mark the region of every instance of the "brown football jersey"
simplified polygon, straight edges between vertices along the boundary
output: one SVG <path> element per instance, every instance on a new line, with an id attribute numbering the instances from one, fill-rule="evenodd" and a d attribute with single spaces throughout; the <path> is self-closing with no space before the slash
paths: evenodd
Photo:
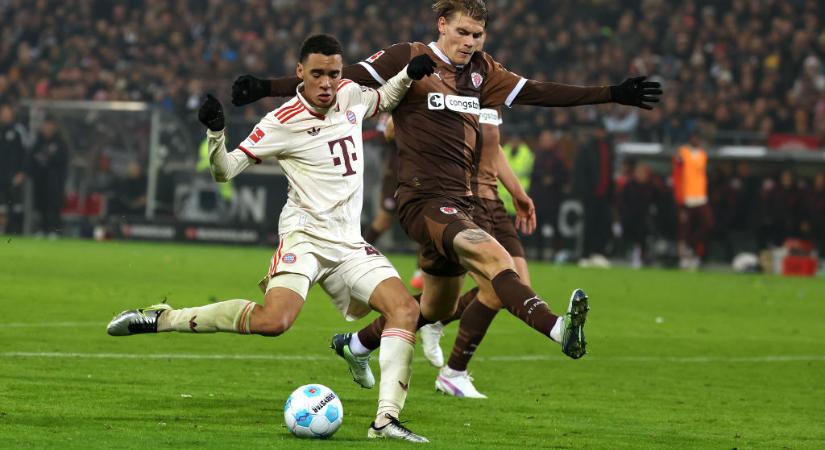
<path id="1" fill-rule="evenodd" d="M 403 69 L 414 56 L 428 54 L 437 64 L 434 74 L 415 82 L 393 113 L 399 162 L 398 181 L 398 199 L 425 196 L 455 196 L 462 197 L 472 195 L 472 178 L 479 162 L 481 137 L 480 115 L 482 108 L 495 108 L 502 105 L 523 104 L 546 106 L 570 106 L 582 104 L 602 103 L 610 101 L 609 86 L 583 87 L 528 80 L 507 70 L 484 52 L 476 52 L 467 65 L 454 66 L 433 41 L 429 45 L 417 42 L 395 44 L 380 51 L 363 61 L 343 68 L 343 76 L 365 86 L 377 87 Z M 297 78 L 274 80 L 271 94 L 282 96 L 294 95 Z"/>

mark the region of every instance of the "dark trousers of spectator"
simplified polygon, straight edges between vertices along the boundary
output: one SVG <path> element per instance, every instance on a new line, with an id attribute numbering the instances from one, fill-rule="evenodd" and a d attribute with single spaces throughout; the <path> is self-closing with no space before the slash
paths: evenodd
<path id="1" fill-rule="evenodd" d="M 647 253 L 646 245 L 649 232 L 647 222 L 647 218 L 643 216 L 632 216 L 630 217 L 625 217 L 622 222 L 623 236 L 626 244 L 631 248 L 638 245 L 643 255 Z"/>
<path id="2" fill-rule="evenodd" d="M 23 186 L 10 186 L 0 187 L 0 205 L 3 205 L 5 210 L 5 234 L 22 234 L 23 228 Z"/>
<path id="3" fill-rule="evenodd" d="M 584 213 L 583 257 L 589 257 L 595 254 L 605 255 L 612 225 L 611 206 L 609 200 L 604 197 L 594 197 L 596 198 L 583 199 Z"/>
<path id="4" fill-rule="evenodd" d="M 56 233 L 60 231 L 61 227 L 61 210 L 63 205 L 64 195 L 64 180 L 60 177 L 38 177 L 34 182 L 34 188 L 35 204 L 37 209 L 40 214 L 40 231 L 46 233 Z"/>
<path id="5" fill-rule="evenodd" d="M 695 257 L 703 258 L 705 255 L 708 239 L 713 228 L 713 215 L 709 204 L 695 207 L 680 206 L 679 211 L 679 241 L 683 243 L 693 250 Z"/>

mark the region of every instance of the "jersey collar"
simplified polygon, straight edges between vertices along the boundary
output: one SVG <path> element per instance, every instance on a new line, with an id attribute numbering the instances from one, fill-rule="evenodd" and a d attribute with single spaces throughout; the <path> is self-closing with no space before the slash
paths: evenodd
<path id="1" fill-rule="evenodd" d="M 324 120 L 326 115 L 335 105 L 334 105 L 329 108 L 325 109 L 321 109 L 314 106 L 305 99 L 302 94 L 302 89 L 305 83 L 301 82 L 296 88 L 296 95 L 299 100 L 303 105 L 309 114 L 319 119 Z M 336 96 L 336 106 L 337 104 L 337 94 Z"/>
<path id="2" fill-rule="evenodd" d="M 447 64 L 458 69 L 463 69 L 464 65 L 457 65 L 452 63 L 449 59 L 437 46 L 436 42 L 433 41 L 428 45 L 435 54 L 440 59 Z"/>

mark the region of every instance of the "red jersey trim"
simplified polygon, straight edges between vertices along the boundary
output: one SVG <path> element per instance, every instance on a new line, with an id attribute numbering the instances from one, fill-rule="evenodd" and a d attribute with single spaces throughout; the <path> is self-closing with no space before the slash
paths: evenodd
<path id="1" fill-rule="evenodd" d="M 239 145 L 238 148 L 239 149 L 245 153 L 249 158 L 254 160 L 255 164 L 259 164 L 263 161 L 262 160 L 249 150 L 244 147 L 245 146 Z"/>
<path id="2" fill-rule="evenodd" d="M 378 99 L 375 106 L 375 109 L 370 117 L 374 117 L 379 111 L 379 108 L 381 100 L 381 96 L 380 91 L 376 90 L 375 92 L 377 93 L 378 97 Z"/>
<path id="3" fill-rule="evenodd" d="M 285 105 L 280 108 L 274 112 L 274 116 L 280 120 L 284 115 L 288 114 L 288 112 L 293 110 L 301 104 L 300 100 L 296 99 L 296 103 L 295 103 L 291 105 Z"/>
<path id="4" fill-rule="evenodd" d="M 287 123 L 288 121 L 299 114 L 304 111 L 308 111 L 308 109 L 301 103 L 299 108 L 296 109 L 289 113 L 280 120 L 280 123 L 283 124 Z"/>
<path id="5" fill-rule="evenodd" d="M 342 80 L 338 87 L 337 86 L 336 92 L 340 91 L 342 88 L 352 83 L 352 80 L 347 79 L 343 79 L 345 80 Z"/>
<path id="6" fill-rule="evenodd" d="M 274 276 L 277 272 L 277 267 L 281 257 L 281 253 L 283 245 L 283 240 L 281 240 L 278 246 L 276 251 L 273 255 L 270 266 L 269 275 Z"/>
<path id="7" fill-rule="evenodd" d="M 316 113 L 310 109 L 305 107 L 305 109 L 308 113 L 317 118 L 323 120 L 325 119 L 325 115 Z"/>

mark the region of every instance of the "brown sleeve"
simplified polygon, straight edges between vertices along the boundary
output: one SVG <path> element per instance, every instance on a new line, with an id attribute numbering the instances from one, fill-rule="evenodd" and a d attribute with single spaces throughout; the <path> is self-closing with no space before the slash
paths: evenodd
<path id="1" fill-rule="evenodd" d="M 517 94 L 513 102 L 514 104 L 544 106 L 549 107 L 561 107 L 592 104 L 607 103 L 611 101 L 610 90 L 609 86 L 578 86 L 549 82 L 543 82 L 528 80 Z"/>
<path id="2" fill-rule="evenodd" d="M 411 58 L 413 50 L 413 44 L 409 43 L 398 43 L 381 50 L 355 65 L 344 68 L 344 76 L 362 85 L 375 88 L 379 87 L 395 75 L 408 64 Z M 358 78 L 355 77 L 356 73 Z"/>
<path id="3" fill-rule="evenodd" d="M 481 107 L 487 107 L 510 106 L 514 104 L 545 106 L 570 106 L 603 103 L 611 102 L 609 86 L 599 86 L 589 87 L 568 85 L 550 82 L 542 82 L 526 79 L 508 70 L 485 53 L 483 56 L 487 65 L 487 79 L 482 86 L 481 95 Z"/>
<path id="4" fill-rule="evenodd" d="M 270 96 L 275 97 L 291 97 L 295 95 L 296 89 L 302 80 L 294 75 L 290 77 L 283 77 L 270 80 Z M 380 86 L 369 73 L 366 69 L 359 64 L 344 66 L 342 78 L 350 79 L 362 86 L 367 86 L 376 88 Z"/>
<path id="5" fill-rule="evenodd" d="M 482 57 L 487 68 L 486 73 L 486 78 L 483 82 L 480 93 L 480 102 L 482 108 L 495 108 L 505 104 L 509 105 L 507 101 L 509 96 L 519 85 L 522 77 L 506 69 L 499 63 L 492 59 L 488 54 L 484 53 Z"/>
<path id="6" fill-rule="evenodd" d="M 361 62 L 343 67 L 343 78 L 350 79 L 360 85 L 374 88 L 378 88 L 395 75 L 411 60 L 411 43 L 399 43 L 386 48 L 378 52 Z M 270 79 L 270 97 L 291 97 L 295 95 L 295 91 L 301 80 L 295 76 Z"/>
<path id="7" fill-rule="evenodd" d="M 283 77 L 274 79 L 270 79 L 270 97 L 290 97 L 295 96 L 296 89 L 302 80 L 295 76 Z"/>

